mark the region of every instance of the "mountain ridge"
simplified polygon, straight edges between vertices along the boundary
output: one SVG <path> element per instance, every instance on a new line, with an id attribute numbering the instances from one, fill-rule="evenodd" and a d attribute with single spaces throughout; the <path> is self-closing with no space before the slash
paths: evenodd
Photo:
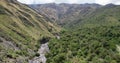
<path id="1" fill-rule="evenodd" d="M 54 23 L 52 23 L 45 17 L 37 13 L 37 12 L 30 8 L 26 5 L 20 3 L 16 0 L 0 0 L 0 63 L 10 63 L 23 62 L 21 63 L 27 62 L 28 59 L 34 56 L 38 52 L 36 52 L 38 49 L 40 45 L 39 39 L 40 40 L 44 37 L 49 37 L 53 38 L 54 37 L 54 33 L 56 33 L 60 31 L 60 27 Z"/>
<path id="2" fill-rule="evenodd" d="M 70 21 L 71 22 L 75 20 L 78 20 L 78 15 L 80 19 L 80 15 L 82 19 L 83 17 L 81 16 L 85 15 L 86 17 L 85 13 L 89 13 L 93 12 L 96 8 L 101 7 L 101 5 L 95 4 L 70 4 L 62 3 L 60 4 L 50 3 L 48 4 L 41 4 L 33 5 L 35 4 L 31 5 L 28 5 L 37 11 L 38 12 L 43 14 L 49 18 L 53 21 L 58 22 L 56 23 L 64 25 L 66 21 L 68 23 L 67 21 Z"/>
<path id="3" fill-rule="evenodd" d="M 99 15 L 103 16 L 101 14 L 105 15 L 106 13 L 106 15 L 110 14 L 109 11 L 110 9 L 110 12 L 115 14 L 116 15 L 117 15 L 118 12 L 119 14 L 119 5 L 110 4 L 112 3 L 103 6 L 98 4 L 72 4 L 62 3 L 60 4 L 51 3 L 47 4 L 41 4 L 33 5 L 35 4 L 31 5 L 28 5 L 39 13 L 43 14 L 47 17 L 54 22 L 55 22 L 61 26 L 65 27 L 66 28 L 72 27 L 83 24 L 82 22 L 89 21 L 94 18 L 95 18 L 95 16 Z M 113 16 L 111 17 L 116 18 L 116 16 Z M 114 12 L 115 10 L 116 12 L 116 13 Z M 97 17 L 100 18 L 100 17 L 101 16 Z M 105 11 L 104 13 L 102 12 Z"/>
<path id="4" fill-rule="evenodd" d="M 118 5 L 109 4 L 105 6 L 103 6 L 95 4 L 80 4 L 82 5 L 74 4 L 61 4 L 57 5 L 53 3 L 54 4 L 40 5 L 42 9 L 40 9 L 38 4 L 38 8 L 36 11 L 36 8 L 31 9 L 30 6 L 34 7 L 34 5 L 25 5 L 20 3 L 15 0 L 0 0 L 0 63 L 27 63 L 29 59 L 30 60 L 39 55 L 37 52 L 40 46 L 40 44 L 48 42 L 50 38 L 50 40 L 49 44 L 48 44 L 50 48 L 50 52 L 46 56 L 48 60 L 47 63 L 66 63 L 64 62 L 71 63 L 75 63 L 73 62 L 80 63 L 90 63 L 88 62 L 97 63 L 97 62 L 104 63 L 119 63 L 120 61 L 120 50 L 119 52 L 120 44 L 120 28 L 119 30 L 120 24 L 120 6 Z M 66 27 L 61 30 L 61 28 L 56 24 L 58 24 L 64 27 Z M 57 39 L 56 39 L 54 35 L 61 37 Z M 59 35 L 58 31 L 59 32 L 61 33 Z"/>

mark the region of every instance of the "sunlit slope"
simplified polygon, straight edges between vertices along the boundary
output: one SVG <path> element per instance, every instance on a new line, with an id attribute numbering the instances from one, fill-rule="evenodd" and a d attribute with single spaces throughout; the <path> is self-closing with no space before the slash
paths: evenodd
<path id="1" fill-rule="evenodd" d="M 10 58 L 14 58 L 14 59 L 20 56 L 28 56 L 33 53 L 29 52 L 28 54 L 29 49 L 31 51 L 33 51 L 37 50 L 37 45 L 39 48 L 39 45 L 37 41 L 38 40 L 45 36 L 46 37 L 53 37 L 53 34 L 51 34 L 57 32 L 61 29 L 57 27 L 57 24 L 56 26 L 49 21 L 43 16 L 37 13 L 33 10 L 31 9 L 26 5 L 21 4 L 15 0 L 0 0 L 0 50 L 1 50 L 0 52 L 3 51 L 3 53 L 0 53 L 0 59 L 2 59 L 2 61 L 7 61 L 7 60 L 9 61 L 10 60 L 5 58 L 9 58 L 10 55 Z M 15 52 L 17 51 L 17 53 Z M 17 47 L 17 50 L 16 49 Z"/>

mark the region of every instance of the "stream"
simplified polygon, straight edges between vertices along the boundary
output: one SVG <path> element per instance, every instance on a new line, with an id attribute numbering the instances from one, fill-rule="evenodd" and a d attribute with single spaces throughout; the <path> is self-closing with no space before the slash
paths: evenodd
<path id="1" fill-rule="evenodd" d="M 45 38 L 44 38 L 40 41 L 41 43 L 40 49 L 39 47 L 37 54 L 38 52 L 40 56 L 39 57 L 35 57 L 31 60 L 29 60 L 29 63 L 46 63 L 47 59 L 45 56 L 45 54 L 50 52 L 49 49 L 48 44 L 49 40 Z M 57 33 L 57 35 L 55 35 L 56 39 L 60 39 L 60 37 Z"/>
<path id="2" fill-rule="evenodd" d="M 46 63 L 47 59 L 46 60 L 45 54 L 49 52 L 48 42 L 47 42 L 43 44 L 42 43 L 38 51 L 38 53 L 41 55 L 39 57 L 35 57 L 31 60 L 29 60 L 29 63 Z"/>

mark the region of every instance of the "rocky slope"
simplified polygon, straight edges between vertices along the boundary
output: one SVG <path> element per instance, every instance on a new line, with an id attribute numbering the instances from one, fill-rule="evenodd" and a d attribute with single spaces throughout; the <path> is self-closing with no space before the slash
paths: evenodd
<path id="1" fill-rule="evenodd" d="M 23 63 L 27 61 L 30 57 L 32 58 L 39 47 L 40 45 L 38 41 L 39 40 L 43 37 L 53 37 L 53 33 L 57 32 L 61 29 L 58 27 L 53 23 L 52 23 L 45 17 L 40 14 L 39 14 L 30 8 L 26 5 L 24 5 L 20 3 L 15 0 L 0 0 L 0 63 L 12 63 L 19 62 Z"/>

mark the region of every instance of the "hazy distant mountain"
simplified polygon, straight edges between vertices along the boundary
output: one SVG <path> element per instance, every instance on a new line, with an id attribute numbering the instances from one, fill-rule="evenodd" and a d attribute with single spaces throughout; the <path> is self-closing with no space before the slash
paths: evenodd
<path id="1" fill-rule="evenodd" d="M 109 23 L 108 20 L 112 19 L 109 17 L 113 17 L 111 18 L 119 20 L 118 18 L 120 17 L 116 15 L 119 15 L 119 8 L 120 6 L 118 5 L 110 4 L 106 4 L 108 5 L 103 6 L 96 4 L 72 4 L 60 3 L 62 4 L 48 3 L 50 4 L 46 4 L 30 5 L 30 7 L 31 7 L 37 11 L 38 12 L 46 16 L 51 20 L 58 23 L 60 25 L 67 27 L 71 27 L 75 26 L 82 25 L 86 22 L 87 23 L 91 23 L 89 22 L 93 23 L 93 21 L 97 23 L 98 22 L 104 23 L 107 22 L 105 23 Z M 104 20 L 105 22 L 103 22 L 101 21 Z M 109 18 L 111 19 L 106 19 Z"/>
<path id="2" fill-rule="evenodd" d="M 51 3 L 47 4 L 41 4 L 33 5 L 35 4 L 31 5 L 28 5 L 37 11 L 38 12 L 45 15 L 46 16 L 53 21 L 57 22 L 58 24 L 62 25 L 66 24 L 67 21 L 67 23 L 70 22 L 75 21 L 83 18 L 95 11 L 97 8 L 101 7 L 101 5 L 95 4 L 72 4 L 62 3 L 60 4 Z"/>

